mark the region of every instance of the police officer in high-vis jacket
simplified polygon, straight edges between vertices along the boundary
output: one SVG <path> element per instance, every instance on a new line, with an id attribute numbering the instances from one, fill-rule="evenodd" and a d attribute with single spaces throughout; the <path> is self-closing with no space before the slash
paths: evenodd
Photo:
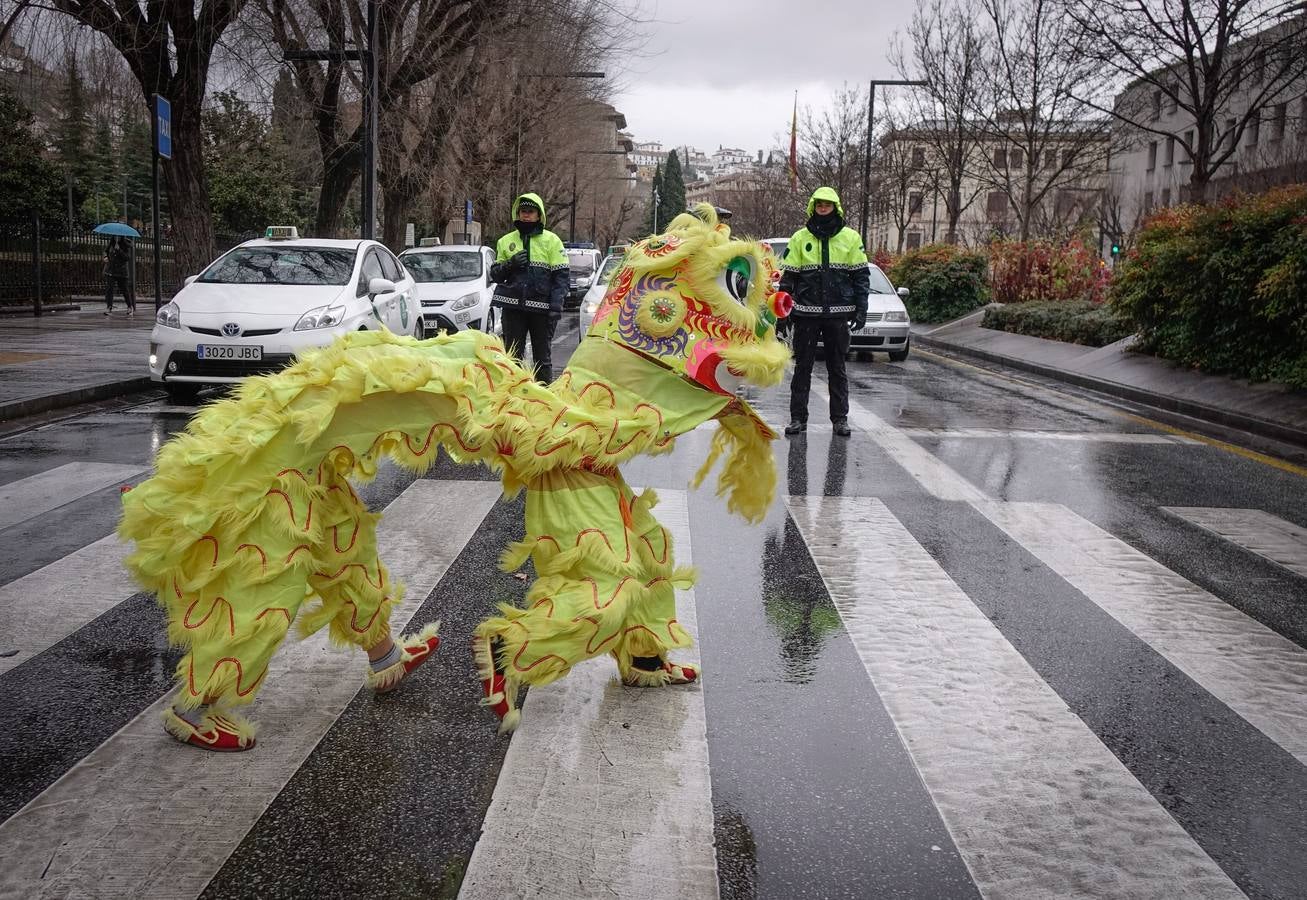
<path id="1" fill-rule="evenodd" d="M 545 384 L 552 382 L 551 337 L 553 323 L 561 316 L 564 299 L 569 287 L 569 263 L 561 240 L 552 232 L 545 229 L 545 207 L 539 195 L 527 193 L 516 198 L 512 207 L 514 229 L 499 239 L 496 249 L 496 261 L 489 272 L 496 283 L 492 304 L 500 309 L 503 342 L 511 355 L 521 360 L 526 341 L 529 336 L 538 381 Z"/>
<path id="2" fill-rule="evenodd" d="M 784 433 L 792 435 L 806 431 L 811 375 L 819 338 L 823 344 L 829 378 L 830 414 L 835 434 L 848 437 L 848 383 L 844 360 L 850 344 L 850 331 L 865 326 L 870 285 L 868 263 L 860 235 L 844 225 L 843 211 L 837 192 L 825 186 L 815 190 L 807 205 L 808 223 L 791 237 L 781 264 L 781 287 L 795 298 L 791 316 L 795 365 L 791 385 L 791 421 Z"/>

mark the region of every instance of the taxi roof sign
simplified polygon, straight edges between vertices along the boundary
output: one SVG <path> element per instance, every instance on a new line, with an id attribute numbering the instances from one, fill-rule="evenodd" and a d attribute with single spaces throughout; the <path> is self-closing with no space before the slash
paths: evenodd
<path id="1" fill-rule="evenodd" d="M 294 226 L 270 226 L 266 229 L 265 238 L 269 240 L 295 240 L 299 239 L 298 229 Z"/>
<path id="2" fill-rule="evenodd" d="M 419 240 L 418 247 L 424 247 L 441 246 L 442 244 L 440 237 L 424 237 Z"/>

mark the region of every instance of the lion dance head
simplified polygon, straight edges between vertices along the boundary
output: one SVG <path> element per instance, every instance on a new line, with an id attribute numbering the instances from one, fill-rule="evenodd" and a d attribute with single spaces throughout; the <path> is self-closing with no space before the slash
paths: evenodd
<path id="1" fill-rule="evenodd" d="M 776 323 L 792 309 L 792 298 L 778 289 L 779 271 L 773 254 L 765 244 L 732 239 L 727 225 L 719 224 L 713 207 L 700 203 L 694 214 L 684 213 L 674 218 L 665 232 L 632 244 L 598 308 L 588 336 L 612 341 L 644 355 L 710 391 L 731 396 L 743 381 L 765 387 L 781 383 L 789 356 L 788 349 L 776 339 Z"/>

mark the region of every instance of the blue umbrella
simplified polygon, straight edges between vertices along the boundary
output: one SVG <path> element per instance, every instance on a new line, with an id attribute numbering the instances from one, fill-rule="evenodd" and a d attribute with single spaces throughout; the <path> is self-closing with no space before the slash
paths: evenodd
<path id="1" fill-rule="evenodd" d="M 140 232 L 128 225 L 116 222 L 111 222 L 98 225 L 93 229 L 93 233 L 136 238 L 141 238 Z"/>

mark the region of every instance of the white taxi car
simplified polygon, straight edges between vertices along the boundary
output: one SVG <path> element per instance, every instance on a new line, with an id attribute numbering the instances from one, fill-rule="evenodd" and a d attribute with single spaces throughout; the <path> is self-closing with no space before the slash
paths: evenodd
<path id="1" fill-rule="evenodd" d="M 624 249 L 620 252 L 610 252 L 604 259 L 597 274 L 593 279 L 578 308 L 578 335 L 583 338 L 591 325 L 599 305 L 606 293 L 613 275 L 620 266 L 625 253 Z"/>
<path id="2" fill-rule="evenodd" d="M 247 376 L 275 371 L 289 364 L 300 350 L 327 345 L 346 331 L 388 329 L 397 334 L 421 336 L 421 317 L 414 301 L 414 280 L 391 252 L 377 241 L 300 239 L 294 227 L 271 227 L 265 238 L 246 242 L 227 252 L 194 277 L 158 312 L 150 340 L 149 365 L 151 381 L 163 383 L 172 402 L 191 402 L 202 385 L 237 382 Z"/>
<path id="3" fill-rule="evenodd" d="M 446 245 L 414 248 L 402 252 L 399 258 L 415 281 L 415 292 L 426 337 L 440 333 L 453 333 L 470 328 L 494 334 L 499 323 L 491 301 L 494 289 L 489 273 L 494 261 L 494 252 L 491 248 L 467 245 Z"/>

